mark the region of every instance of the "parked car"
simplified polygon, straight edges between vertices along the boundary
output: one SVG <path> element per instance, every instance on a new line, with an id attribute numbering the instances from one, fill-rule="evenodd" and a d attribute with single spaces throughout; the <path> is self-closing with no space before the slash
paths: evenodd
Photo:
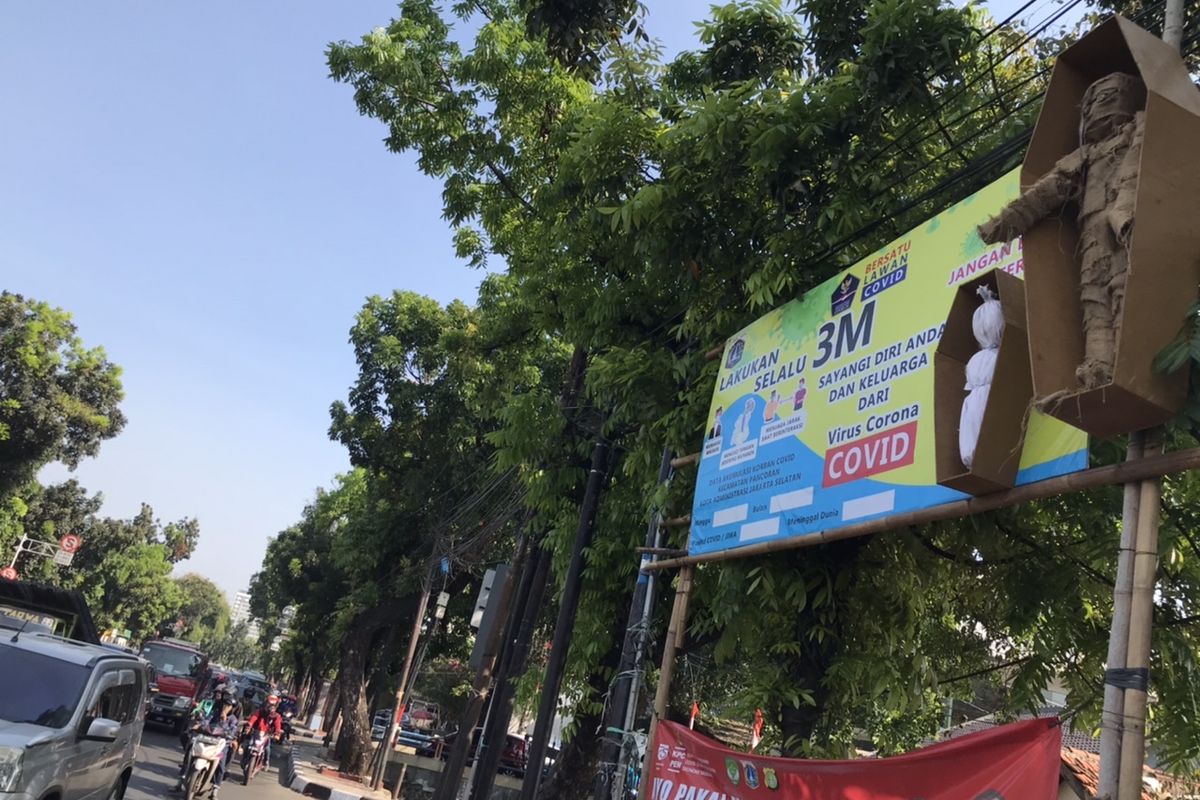
<path id="1" fill-rule="evenodd" d="M 0 796 L 17 800 L 42 800 L 50 798 L 121 800 L 130 778 L 143 729 L 143 712 L 148 688 L 146 667 L 136 656 L 46 633 L 12 628 L 8 622 L 0 622 L 0 747 Z"/>

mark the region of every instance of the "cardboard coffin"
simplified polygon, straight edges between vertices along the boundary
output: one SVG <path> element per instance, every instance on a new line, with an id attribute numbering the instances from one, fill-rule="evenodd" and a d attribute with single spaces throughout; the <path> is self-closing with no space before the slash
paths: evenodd
<path id="1" fill-rule="evenodd" d="M 975 496 L 1012 488 L 1017 475 L 1026 427 L 1026 418 L 1033 394 L 1025 313 L 1025 288 L 1021 280 L 1003 271 L 993 271 L 958 286 L 944 330 L 934 355 L 935 381 L 935 438 L 937 483 Z M 969 470 L 961 461 L 959 449 L 959 424 L 962 405 L 967 393 L 965 387 L 967 362 L 980 349 L 972 328 L 973 315 L 981 302 L 976 289 L 986 285 L 998 294 L 1005 323 L 994 373 L 972 466 Z"/>
<path id="2" fill-rule="evenodd" d="M 1079 148 L 1080 100 L 1089 84 L 1114 71 L 1139 75 L 1147 86 L 1145 133 L 1136 202 L 1126 300 L 1119 330 L 1113 383 L 1082 393 L 1074 373 L 1084 354 L 1075 208 L 1068 208 L 1062 216 L 1042 221 L 1023 237 L 1028 329 L 1034 390 L 1037 398 L 1057 397 L 1042 410 L 1093 435 L 1114 435 L 1162 424 L 1181 409 L 1187 389 L 1185 370 L 1171 376 L 1154 371 L 1153 360 L 1180 330 L 1189 306 L 1195 301 L 1200 280 L 1200 125 L 1200 91 L 1193 85 L 1182 61 L 1172 48 L 1123 17 L 1113 17 L 1059 55 L 1020 175 L 1023 190 L 1052 169 L 1059 158 Z"/>

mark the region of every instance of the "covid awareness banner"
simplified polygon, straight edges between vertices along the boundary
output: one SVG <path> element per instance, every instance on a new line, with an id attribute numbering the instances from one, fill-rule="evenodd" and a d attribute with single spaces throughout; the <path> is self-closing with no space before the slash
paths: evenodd
<path id="1" fill-rule="evenodd" d="M 1061 732 L 1058 719 L 1033 719 L 942 742 L 892 758 L 827 761 L 760 757 L 729 749 L 680 725 L 663 721 L 657 727 L 653 749 L 648 755 L 648 800 L 816 800 L 823 798 L 846 800 L 1052 800 L 1058 796 Z"/>
<path id="2" fill-rule="evenodd" d="M 1019 193 L 1018 174 L 1015 170 L 893 242 L 802 297 L 767 314 L 726 341 L 712 400 L 694 500 L 689 553 L 697 555 L 834 529 L 850 523 L 955 501 L 966 495 L 936 484 L 933 358 L 957 285 L 994 269 L 1023 277 L 1021 241 L 996 246 L 984 245 L 974 229 Z M 1029 483 L 1086 467 L 1086 435 L 1035 412 L 1030 416 L 1016 483 Z"/>

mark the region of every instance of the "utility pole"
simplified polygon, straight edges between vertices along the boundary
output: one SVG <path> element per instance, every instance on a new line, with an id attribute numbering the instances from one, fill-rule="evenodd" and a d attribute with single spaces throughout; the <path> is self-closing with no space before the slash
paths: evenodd
<path id="1" fill-rule="evenodd" d="M 489 697 L 497 651 L 505 626 L 503 622 L 509 615 L 519 568 L 523 569 L 526 556 L 528 537 L 523 533 L 518 541 L 513 568 L 508 571 L 498 590 L 494 587 L 489 603 L 496 602 L 496 621 L 485 634 L 485 640 L 481 644 L 479 664 L 465 710 L 435 791 L 433 800 L 453 800 L 458 796 L 463 772 L 472 747 L 475 730 Z"/>
<path id="2" fill-rule="evenodd" d="M 642 568 L 639 572 L 630 605 L 621 653 L 616 674 L 609 693 L 603 739 L 600 750 L 600 768 L 595 787 L 594 800 L 612 800 L 613 789 L 621 783 L 624 750 L 622 746 L 625 735 L 633 728 L 641 676 L 642 660 L 648 635 L 656 578 L 655 574 Z M 648 526 L 644 543 L 647 548 L 659 547 L 662 519 L 660 509 L 654 508 Z M 669 448 L 664 448 L 658 478 L 659 487 L 669 481 L 673 471 L 671 465 L 672 454 Z M 642 567 L 651 559 L 647 554 L 642 560 Z"/>
<path id="3" fill-rule="evenodd" d="M 380 744 L 380 756 L 374 760 L 374 770 L 371 776 L 370 788 L 374 790 L 379 788 L 385 774 L 387 764 L 393 752 L 393 742 L 400 717 L 407 699 L 407 688 L 432 588 L 432 571 L 428 571 L 424 579 L 408 643 L 406 654 L 393 704 L 393 710 L 384 738 Z"/>
<path id="4" fill-rule="evenodd" d="M 580 510 L 579 522 L 561 600 L 534 731 L 521 791 L 521 800 L 535 800 L 541 781 L 544 761 L 553 722 L 557 709 L 559 692 L 575 621 L 581 592 L 585 551 L 591 542 L 604 481 L 607 476 L 611 444 L 602 436 L 595 442 L 590 469 Z"/>
<path id="5" fill-rule="evenodd" d="M 512 715 L 518 679 L 524 673 L 534 631 L 541 616 L 542 605 L 549 578 L 551 555 L 535 543 L 523 573 L 521 587 L 510 621 L 496 674 L 490 715 L 484 730 L 474 768 L 470 798 L 484 800 L 490 797 L 505 744 Z"/>

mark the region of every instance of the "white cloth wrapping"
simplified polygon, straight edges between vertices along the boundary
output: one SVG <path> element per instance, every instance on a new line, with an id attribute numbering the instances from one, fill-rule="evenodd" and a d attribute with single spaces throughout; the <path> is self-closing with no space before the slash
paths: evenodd
<path id="1" fill-rule="evenodd" d="M 960 457 L 964 465 L 969 469 L 972 464 L 990 389 L 990 384 L 986 384 L 981 387 L 973 389 L 968 393 L 963 403 L 960 418 L 959 441 Z"/>
<path id="2" fill-rule="evenodd" d="M 972 327 L 974 335 L 981 349 L 970 358 L 965 369 L 965 388 L 968 393 L 964 400 L 960 414 L 959 445 L 961 461 L 968 469 L 972 466 L 996 364 L 1004 325 L 1001 303 L 993 290 L 986 286 L 979 286 L 977 292 L 982 301 L 973 314 Z"/>
<path id="3" fill-rule="evenodd" d="M 979 286 L 977 292 L 983 301 L 973 314 L 972 325 L 974 335 L 982 349 L 999 348 L 1004 326 L 1003 314 L 1001 304 L 995 293 L 989 286 Z"/>
<path id="4" fill-rule="evenodd" d="M 986 387 L 991 384 L 997 361 L 998 348 L 980 350 L 971 357 L 965 368 L 965 389 L 969 391 Z"/>

